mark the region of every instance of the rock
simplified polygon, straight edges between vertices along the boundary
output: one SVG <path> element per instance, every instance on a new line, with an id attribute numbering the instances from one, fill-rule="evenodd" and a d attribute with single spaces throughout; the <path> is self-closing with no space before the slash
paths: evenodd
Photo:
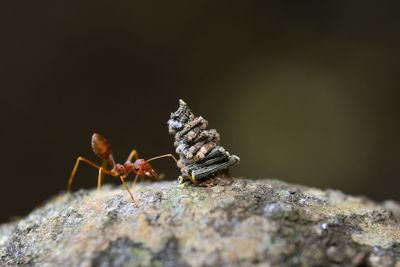
<path id="1" fill-rule="evenodd" d="M 176 182 L 164 182 L 140 185 L 135 197 L 140 207 L 136 209 L 124 189 L 105 186 L 99 193 L 95 190 L 82 190 L 66 196 L 60 195 L 32 212 L 26 218 L 0 226 L 0 265 L 59 266 L 400 266 L 400 228 L 399 205 L 393 201 L 380 205 L 362 197 L 347 196 L 341 192 L 330 190 L 324 191 L 312 188 L 287 184 L 276 180 L 249 180 L 237 179 L 228 185 L 205 188 L 186 184 L 178 187 Z"/>

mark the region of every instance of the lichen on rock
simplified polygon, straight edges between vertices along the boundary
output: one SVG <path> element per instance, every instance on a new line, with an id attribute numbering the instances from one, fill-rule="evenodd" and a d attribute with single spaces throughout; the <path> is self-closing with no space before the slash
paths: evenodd
<path id="1" fill-rule="evenodd" d="M 139 208 L 134 207 L 123 189 L 106 186 L 99 192 L 92 190 L 81 190 L 72 194 L 55 198 L 22 219 L 0 226 L 0 266 L 15 265 L 46 266 L 237 266 L 400 266 L 400 252 L 398 203 L 380 205 L 365 198 L 353 197 L 331 190 L 324 191 L 306 187 L 287 184 L 276 180 L 251 180 L 235 179 L 230 185 L 209 187 L 177 186 L 177 182 L 164 182 L 149 184 L 141 184 L 135 196 L 139 203 Z"/>

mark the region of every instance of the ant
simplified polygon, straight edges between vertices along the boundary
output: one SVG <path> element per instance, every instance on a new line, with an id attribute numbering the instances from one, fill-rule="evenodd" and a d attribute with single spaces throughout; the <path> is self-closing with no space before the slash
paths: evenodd
<path id="1" fill-rule="evenodd" d="M 141 175 L 152 178 L 156 178 L 159 177 L 157 173 L 148 162 L 161 158 L 170 157 L 177 163 L 177 159 L 171 154 L 166 154 L 151 158 L 147 160 L 139 159 L 137 151 L 133 149 L 124 164 L 120 164 L 115 162 L 110 146 L 106 139 L 98 133 L 94 133 L 92 137 L 91 144 L 94 153 L 103 160 L 102 166 L 100 166 L 87 159 L 82 157 L 78 157 L 68 181 L 67 189 L 67 193 L 71 191 L 71 187 L 78 167 L 80 162 L 83 162 L 99 170 L 98 177 L 97 190 L 100 190 L 102 181 L 103 175 L 107 174 L 115 177 L 119 177 L 130 196 L 134 204 L 135 202 L 134 198 L 125 180 L 130 173 L 136 174 L 133 184 L 133 186 L 136 192 L 137 182 Z M 112 169 L 107 169 L 107 164 L 111 165 Z"/>

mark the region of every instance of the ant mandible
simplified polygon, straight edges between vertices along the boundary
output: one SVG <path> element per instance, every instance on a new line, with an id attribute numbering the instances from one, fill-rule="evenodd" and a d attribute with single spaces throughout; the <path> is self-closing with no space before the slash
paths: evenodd
<path id="1" fill-rule="evenodd" d="M 100 166 L 87 159 L 82 157 L 78 157 L 68 181 L 67 189 L 67 193 L 71 191 L 71 187 L 78 167 L 80 162 L 83 162 L 99 170 L 98 175 L 98 180 L 97 189 L 100 190 L 103 176 L 105 174 L 120 178 L 124 186 L 128 192 L 134 204 L 135 204 L 134 198 L 125 180 L 130 173 L 136 174 L 135 178 L 133 182 L 133 186 L 136 190 L 138 178 L 142 175 L 148 177 L 154 178 L 158 176 L 157 172 L 152 168 L 149 162 L 161 158 L 170 157 L 177 163 L 177 159 L 171 154 L 166 154 L 151 158 L 147 160 L 139 159 L 137 151 L 133 149 L 125 163 L 121 164 L 115 162 L 110 146 L 106 139 L 98 133 L 94 133 L 92 137 L 91 144 L 94 153 L 103 160 L 102 166 Z M 106 169 L 107 164 L 111 165 L 112 169 Z"/>

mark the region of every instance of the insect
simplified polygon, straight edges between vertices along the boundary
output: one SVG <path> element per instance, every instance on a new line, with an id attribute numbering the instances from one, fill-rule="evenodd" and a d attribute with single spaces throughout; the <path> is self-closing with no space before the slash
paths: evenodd
<path id="1" fill-rule="evenodd" d="M 177 159 L 171 154 L 166 154 L 154 157 L 147 160 L 140 159 L 136 150 L 134 148 L 123 165 L 115 162 L 111 148 L 106 139 L 98 133 L 94 133 L 91 140 L 91 145 L 94 153 L 104 161 L 101 166 L 83 157 L 78 157 L 68 181 L 67 189 L 67 193 L 71 191 L 71 187 L 77 170 L 80 163 L 83 162 L 97 169 L 98 169 L 98 178 L 97 189 L 100 190 L 104 173 L 115 177 L 119 177 L 125 188 L 128 192 L 133 203 L 136 204 L 132 193 L 128 185 L 125 180 L 131 172 L 132 173 L 136 174 L 135 178 L 132 185 L 136 191 L 137 183 L 140 176 L 155 178 L 159 177 L 156 171 L 151 166 L 149 162 L 157 159 L 169 157 L 173 159 L 177 164 Z M 110 169 L 106 168 L 108 164 L 113 168 Z"/>
<path id="2" fill-rule="evenodd" d="M 240 159 L 237 155 L 232 155 L 221 146 L 220 141 L 220 136 L 215 129 L 207 129 L 208 123 L 204 118 L 200 116 L 196 117 L 183 100 L 179 100 L 179 107 L 177 111 L 171 113 L 170 118 L 167 122 L 170 134 L 175 134 L 175 140 L 174 145 L 180 157 L 178 165 L 183 175 L 178 178 L 178 182 L 181 183 L 188 179 L 194 184 L 202 184 L 207 185 L 206 180 L 209 180 L 220 177 L 230 177 L 228 172 L 230 167 L 238 163 Z"/>

